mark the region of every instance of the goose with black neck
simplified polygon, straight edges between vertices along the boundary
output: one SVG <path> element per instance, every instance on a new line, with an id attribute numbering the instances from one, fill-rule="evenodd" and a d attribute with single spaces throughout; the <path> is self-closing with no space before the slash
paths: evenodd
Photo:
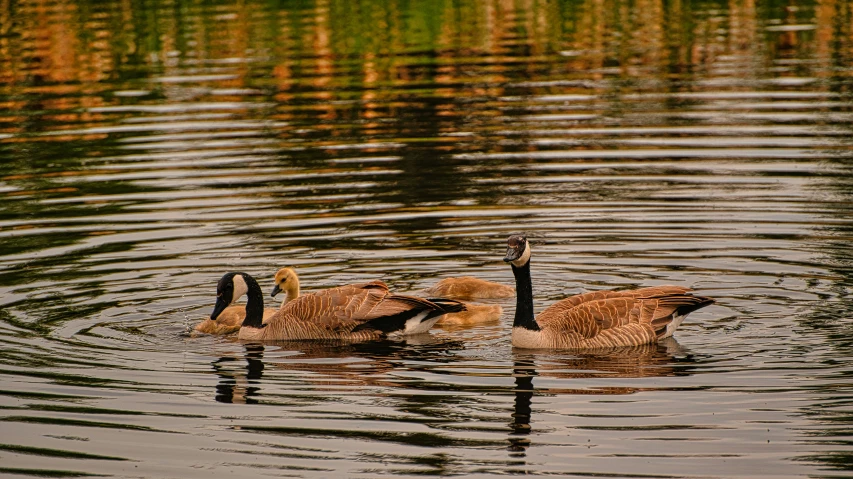
<path id="1" fill-rule="evenodd" d="M 531 273 L 531 248 L 525 235 L 513 235 L 508 238 L 505 262 L 510 263 L 516 282 L 516 309 L 512 332 L 512 343 L 514 347 L 536 349 L 561 349 L 578 350 L 633 346 L 650 343 L 671 336 L 689 313 L 715 302 L 711 298 L 693 295 L 689 288 L 669 285 L 627 290 L 612 290 L 584 293 L 566 298 L 554 304 L 535 317 Z"/>
<path id="2" fill-rule="evenodd" d="M 383 281 L 373 281 L 330 288 L 300 296 L 287 302 L 272 316 L 263 321 L 263 294 L 259 285 L 251 275 L 239 271 L 224 274 L 217 286 L 217 300 L 211 318 L 215 318 L 222 310 L 245 294 L 247 298 L 246 315 L 237 337 L 242 340 L 332 340 L 363 341 L 381 339 L 393 335 L 411 335 L 427 332 L 443 314 L 465 311 L 465 306 L 461 302 L 443 298 L 427 299 L 391 293 Z"/>

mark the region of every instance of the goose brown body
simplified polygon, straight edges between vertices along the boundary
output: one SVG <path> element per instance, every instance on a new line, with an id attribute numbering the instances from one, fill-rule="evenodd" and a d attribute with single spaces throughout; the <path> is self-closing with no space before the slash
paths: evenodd
<path id="1" fill-rule="evenodd" d="M 677 286 L 661 286 L 619 291 L 615 290 L 593 292 L 576 295 L 557 302 L 534 317 L 530 273 L 530 248 L 524 236 L 511 236 L 508 242 L 509 247 L 505 261 L 510 262 L 516 279 L 518 293 L 516 313 L 512 334 L 512 345 L 523 348 L 570 349 L 591 349 L 643 345 L 671 336 L 687 314 L 715 302 L 710 298 L 693 295 L 689 288 Z"/>
<path id="2" fill-rule="evenodd" d="M 425 290 L 429 296 L 443 297 L 463 300 L 484 299 L 495 299 L 512 297 L 515 293 L 515 288 L 498 283 L 484 280 L 470 276 L 452 278 L 445 278 L 432 287 Z"/>
<path id="3" fill-rule="evenodd" d="M 242 327 L 237 338 L 247 340 L 312 339 L 340 340 L 344 339 L 359 341 L 379 339 L 385 335 L 382 331 L 374 329 L 354 330 L 364 323 L 377 317 L 373 311 L 382 303 L 389 292 L 387 286 L 381 281 L 349 285 L 322 290 L 312 294 L 303 295 L 281 308 L 267 323 L 263 328 Z"/>
<path id="4" fill-rule="evenodd" d="M 217 289 L 218 299 L 214 314 L 228 301 L 232 301 L 243 294 L 248 294 L 247 315 L 238 334 L 240 340 L 334 340 L 363 341 L 383 338 L 390 334 L 415 334 L 428 331 L 441 315 L 464 310 L 464 305 L 456 301 L 444 299 L 429 300 L 391 293 L 385 283 L 378 281 L 341 286 L 303 295 L 285 304 L 272 316 L 262 322 L 263 296 L 255 280 L 245 273 L 228 273 L 221 279 Z"/>
<path id="5" fill-rule="evenodd" d="M 623 291 L 613 290 L 585 293 L 567 298 L 542 311 L 535 319 L 540 328 L 540 332 L 533 334 L 523 328 L 513 328 L 513 345 L 528 348 L 566 349 L 591 349 L 641 345 L 655 342 L 671 335 L 682 319 L 690 312 L 713 302 L 708 298 L 691 295 L 690 289 L 676 286 L 660 286 Z"/>

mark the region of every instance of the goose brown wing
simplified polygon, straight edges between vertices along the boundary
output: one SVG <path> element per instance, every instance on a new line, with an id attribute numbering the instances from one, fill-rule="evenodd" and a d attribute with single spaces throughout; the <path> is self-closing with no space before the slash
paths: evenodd
<path id="1" fill-rule="evenodd" d="M 604 299 L 617 298 L 630 298 L 653 297 L 658 297 L 670 295 L 685 294 L 689 293 L 692 289 L 678 286 L 664 285 L 662 286 L 650 287 L 628 290 L 608 290 L 591 292 L 575 295 L 564 299 L 551 306 L 553 307 L 557 306 L 569 308 L 588 302 Z"/>
<path id="2" fill-rule="evenodd" d="M 301 296 L 283 306 L 281 310 L 284 322 L 307 322 L 320 329 L 351 329 L 359 324 L 371 319 L 370 312 L 380 305 L 389 293 L 387 286 L 381 280 L 367 283 L 348 285 L 322 290 L 314 293 Z"/>
<path id="3" fill-rule="evenodd" d="M 409 310 L 432 311 L 440 311 L 441 307 L 429 300 L 411 296 L 391 294 L 387 296 L 383 301 L 375 306 L 370 312 L 370 319 L 374 319 L 378 317 L 395 315 Z"/>
<path id="4" fill-rule="evenodd" d="M 583 338 L 592 338 L 604 330 L 639 322 L 640 312 L 638 301 L 631 297 L 617 297 L 613 298 L 588 299 L 575 305 L 566 300 L 556 303 L 538 315 L 535 320 L 543 330 L 550 330 L 560 334 L 572 332 Z"/>
<path id="5" fill-rule="evenodd" d="M 541 313 L 535 320 L 544 329 L 563 332 L 573 332 L 585 339 L 592 338 L 604 332 L 608 335 L 616 333 L 619 328 L 629 327 L 632 331 L 638 327 L 652 330 L 657 337 L 661 337 L 675 315 L 684 315 L 714 302 L 709 298 L 691 295 L 688 288 L 667 286 L 624 291 L 606 291 L 587 293 L 568 298 L 553 305 Z"/>
<path id="6" fill-rule="evenodd" d="M 464 304 L 458 301 L 445 298 L 437 298 L 429 299 L 400 295 L 390 295 L 370 313 L 370 320 L 358 326 L 352 331 L 375 330 L 387 333 L 408 331 L 410 327 L 409 321 L 415 318 L 418 325 L 447 313 L 464 311 L 466 308 Z M 428 323 L 428 328 L 433 323 Z"/>

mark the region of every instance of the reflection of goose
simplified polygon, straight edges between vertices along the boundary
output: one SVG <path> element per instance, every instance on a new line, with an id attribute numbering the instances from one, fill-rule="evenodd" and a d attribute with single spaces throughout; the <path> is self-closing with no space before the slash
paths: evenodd
<path id="1" fill-rule="evenodd" d="M 211 317 L 214 318 L 231 303 L 246 294 L 248 298 L 245 318 L 238 335 L 241 340 L 270 340 L 315 339 L 359 341 L 379 339 L 391 334 L 416 334 L 428 331 L 441 315 L 465 310 L 463 304 L 453 300 L 441 299 L 428 300 L 415 297 L 391 294 L 385 284 L 379 281 L 337 287 L 302 296 L 286 304 L 264 323 L 263 318 L 263 295 L 257 282 L 247 273 L 226 273 L 217 284 L 217 301 Z"/>
<path id="2" fill-rule="evenodd" d="M 238 332 L 246 316 L 246 307 L 241 305 L 232 305 L 225 308 L 217 317 L 203 320 L 194 327 L 194 332 L 217 335 L 226 335 Z M 280 268 L 275 275 L 275 289 L 272 296 L 283 290 L 287 293 L 285 298 L 282 302 L 281 306 L 299 296 L 299 280 L 294 270 L 290 268 Z M 277 312 L 279 308 L 263 308 L 263 322 L 267 321 L 271 316 Z"/>
<path id="3" fill-rule="evenodd" d="M 524 457 L 527 449 L 531 446 L 530 435 L 533 431 L 531 424 L 533 413 L 532 399 L 534 395 L 533 377 L 539 377 L 553 384 L 566 385 L 572 384 L 571 380 L 584 379 L 585 387 L 539 387 L 543 397 L 552 397 L 556 395 L 620 395 L 633 394 L 644 389 L 639 387 L 606 385 L 611 383 L 614 378 L 624 379 L 629 378 L 660 377 L 692 374 L 688 365 L 694 361 L 690 353 L 673 338 L 668 338 L 657 343 L 629 347 L 605 348 L 592 351 L 566 352 L 564 357 L 553 351 L 546 352 L 528 351 L 514 353 L 514 364 L 512 372 L 515 382 L 515 395 L 514 408 L 509 426 L 510 430 L 508 451 L 512 457 Z M 591 385 L 590 379 L 603 379 L 603 385 Z M 684 356 L 676 359 L 675 355 Z"/>
<path id="4" fill-rule="evenodd" d="M 217 385 L 215 401 L 225 403 L 235 403 L 254 404 L 258 402 L 253 396 L 257 395 L 260 389 L 256 386 L 248 386 L 254 381 L 261 379 L 264 368 L 263 358 L 264 346 L 257 344 L 245 346 L 245 357 L 247 364 L 245 368 L 245 373 L 233 372 L 224 367 L 224 363 L 233 362 L 237 358 L 229 357 L 223 357 L 213 362 L 214 369 L 221 379 Z"/>
<path id="5" fill-rule="evenodd" d="M 442 297 L 464 300 L 481 299 L 495 299 L 512 297 L 515 293 L 515 289 L 513 287 L 468 276 L 454 278 L 445 278 L 432 287 L 427 289 L 426 293 L 431 296 Z"/>
<path id="6" fill-rule="evenodd" d="M 253 404 L 258 402 L 275 403 L 282 397 L 274 392 L 276 385 L 284 378 L 293 378 L 301 386 L 316 392 L 322 392 L 321 397 L 342 392 L 351 392 L 353 387 L 413 388 L 417 386 L 391 373 L 407 361 L 414 359 L 427 363 L 446 357 L 447 350 L 465 347 L 461 342 L 445 340 L 432 335 L 419 335 L 393 340 L 374 342 L 351 342 L 347 343 L 310 340 L 267 341 L 263 343 L 246 343 L 238 350 L 227 354 L 211 363 L 219 379 L 214 397 L 217 402 Z M 267 347 L 268 354 L 263 354 Z"/>
<path id="7" fill-rule="evenodd" d="M 511 430 L 508 449 L 514 456 L 523 457 L 526 450 L 530 445 L 529 435 L 531 431 L 530 423 L 532 414 L 533 378 L 536 374 L 534 362 L 530 361 L 516 361 L 513 370 L 513 375 L 515 379 L 515 394 L 514 409 L 510 426 Z"/>
<path id="8" fill-rule="evenodd" d="M 634 378 L 682 376 L 691 374 L 690 364 L 694 362 L 693 356 L 673 338 L 667 338 L 656 343 L 649 343 L 640 345 L 567 352 L 565 357 L 557 356 L 552 352 L 538 354 L 532 351 L 523 356 L 530 359 L 537 358 L 538 375 L 544 378 L 573 379 L 593 379 Z M 638 391 L 633 387 L 594 387 L 595 394 L 629 394 Z M 588 394 L 593 390 L 566 389 L 549 390 L 549 392 Z"/>
<path id="9" fill-rule="evenodd" d="M 532 284 L 530 273 L 531 250 L 525 236 L 515 235 L 508 238 L 508 249 L 504 261 L 511 263 L 516 282 L 517 304 L 512 333 L 512 343 L 515 347 L 553 349 L 586 349 L 629 346 L 651 343 L 670 336 L 689 313 L 713 303 L 713 299 L 692 295 L 689 288 L 674 286 L 663 286 L 621 291 L 601 291 L 576 295 L 557 302 L 534 318 Z"/>
<path id="10" fill-rule="evenodd" d="M 638 393 L 646 388 L 633 386 L 613 385 L 612 379 L 659 377 L 692 374 L 689 365 L 694 362 L 692 355 L 673 338 L 668 338 L 656 343 L 631 347 L 605 348 L 590 351 L 572 352 L 518 351 L 513 353 L 514 364 L 512 372 L 515 382 L 514 393 L 515 397 L 513 413 L 509 425 L 510 430 L 508 451 L 513 458 L 524 457 L 531 444 L 530 436 L 534 429 L 531 424 L 533 413 L 532 399 L 534 395 L 533 377 L 551 383 L 550 387 L 539 387 L 542 397 L 551 397 L 559 395 L 624 395 Z M 577 384 L 577 379 L 583 379 L 584 387 L 562 387 L 562 385 Z M 590 382 L 591 378 L 601 380 L 599 384 Z"/>

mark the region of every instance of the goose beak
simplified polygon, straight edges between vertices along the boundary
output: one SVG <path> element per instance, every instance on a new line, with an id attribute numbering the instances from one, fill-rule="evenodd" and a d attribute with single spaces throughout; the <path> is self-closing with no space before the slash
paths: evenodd
<path id="1" fill-rule="evenodd" d="M 506 255 L 503 260 L 505 262 L 511 262 L 517 260 L 521 255 L 517 248 L 509 247 L 508 247 Z"/>
<path id="2" fill-rule="evenodd" d="M 278 284 L 275 284 L 273 290 L 272 288 L 271 297 L 274 297 L 282 291 Z"/>
<path id="3" fill-rule="evenodd" d="M 210 319 L 215 321 L 225 308 L 227 308 L 229 305 L 228 301 L 222 296 L 218 296 L 213 312 L 211 314 Z"/>

